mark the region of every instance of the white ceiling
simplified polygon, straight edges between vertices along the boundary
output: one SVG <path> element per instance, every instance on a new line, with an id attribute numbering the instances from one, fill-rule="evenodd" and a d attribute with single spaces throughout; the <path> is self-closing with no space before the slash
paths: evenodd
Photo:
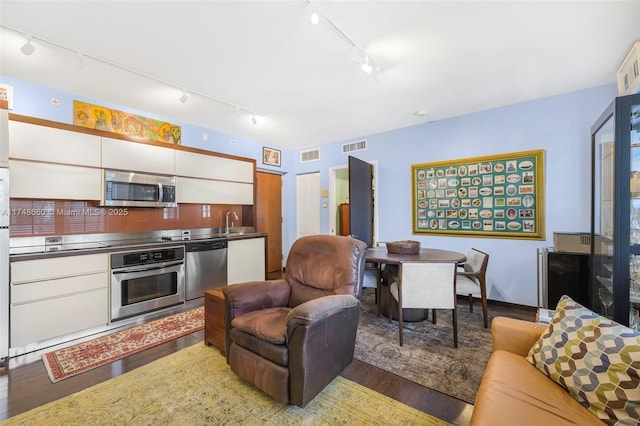
<path id="1" fill-rule="evenodd" d="M 0 74 L 162 117 L 213 129 L 283 148 L 300 149 L 615 82 L 616 71 L 634 42 L 640 39 L 640 0 L 610 1 L 314 1 L 234 1 L 0 1 Z M 363 73 L 353 59 L 353 48 L 348 41 L 367 51 L 381 67 L 377 80 Z M 313 5 L 349 39 L 340 37 L 325 20 L 315 27 L 308 22 Z M 19 53 L 26 33 L 33 34 L 36 51 L 30 57 Z M 249 113 L 236 114 L 234 106 L 256 113 L 258 125 L 251 124 Z M 74 65 L 75 51 L 85 54 L 83 70 Z M 183 87 L 189 94 L 189 102 L 179 103 Z M 89 57 L 99 58 L 122 68 L 96 61 Z M 213 102 L 197 92 L 229 104 Z"/>

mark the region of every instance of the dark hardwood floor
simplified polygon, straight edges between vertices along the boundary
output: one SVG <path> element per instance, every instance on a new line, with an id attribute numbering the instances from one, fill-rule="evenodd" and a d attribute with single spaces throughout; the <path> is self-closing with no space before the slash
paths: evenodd
<path id="1" fill-rule="evenodd" d="M 129 371 L 194 344 L 202 343 L 204 337 L 203 330 L 146 350 L 109 364 L 61 381 L 55 384 L 51 383 L 42 361 L 33 354 L 10 359 L 5 368 L 0 370 L 0 421 L 33 408 L 79 391 Z M 352 364 L 346 368 L 342 375 L 347 378 L 371 389 L 453 424 L 467 425 L 474 406 L 427 388 L 355 359 Z M 530 309 L 502 304 L 490 304 L 490 311 L 496 314 L 531 320 L 535 320 L 535 312 Z"/>

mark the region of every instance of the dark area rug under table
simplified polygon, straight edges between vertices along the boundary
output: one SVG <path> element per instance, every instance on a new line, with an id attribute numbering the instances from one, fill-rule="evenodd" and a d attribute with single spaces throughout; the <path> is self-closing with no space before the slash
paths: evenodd
<path id="1" fill-rule="evenodd" d="M 389 324 L 387 314 L 376 315 L 375 289 L 365 288 L 361 299 L 362 303 L 355 350 L 355 358 L 437 391 L 473 404 L 483 374 L 491 352 L 491 330 L 483 328 L 482 307 L 478 302 L 474 306 L 474 312 L 470 314 L 468 304 L 459 302 L 457 311 L 458 317 L 458 349 L 453 347 L 452 315 L 450 310 L 437 310 L 437 324 L 432 324 L 431 312 L 428 319 L 416 322 L 407 322 L 403 324 L 404 333 L 403 346 L 399 346 L 398 333 L 398 323 L 395 319 Z M 489 311 L 489 319 L 493 319 Z"/>

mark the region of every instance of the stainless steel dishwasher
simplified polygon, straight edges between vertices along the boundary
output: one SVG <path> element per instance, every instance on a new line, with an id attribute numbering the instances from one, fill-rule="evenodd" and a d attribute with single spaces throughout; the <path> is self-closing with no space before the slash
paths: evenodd
<path id="1" fill-rule="evenodd" d="M 186 242 L 186 267 L 185 286 L 186 300 L 196 299 L 204 296 L 204 292 L 210 289 L 225 286 L 227 285 L 227 250 L 228 244 L 227 240 L 221 240 L 207 240 Z"/>

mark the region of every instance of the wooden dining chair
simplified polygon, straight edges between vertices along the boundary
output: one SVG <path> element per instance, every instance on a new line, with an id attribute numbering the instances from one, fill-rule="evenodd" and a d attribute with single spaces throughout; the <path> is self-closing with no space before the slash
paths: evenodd
<path id="1" fill-rule="evenodd" d="M 403 346 L 403 308 L 433 309 L 433 320 L 435 324 L 435 309 L 452 309 L 453 337 L 454 348 L 458 348 L 457 327 L 456 288 L 456 264 L 451 262 L 443 263 L 437 262 L 416 262 L 404 261 L 399 264 L 397 277 L 390 273 L 388 290 L 389 294 L 388 300 L 395 299 L 398 310 L 399 344 Z M 391 321 L 391 309 L 389 309 L 389 321 Z"/>
<path id="2" fill-rule="evenodd" d="M 488 328 L 488 307 L 486 291 L 486 271 L 488 266 L 489 254 L 474 248 L 472 248 L 466 255 L 467 259 L 464 263 L 458 266 L 457 273 L 457 294 L 468 297 L 470 312 L 473 312 L 473 307 L 474 297 L 481 299 L 483 311 L 484 328 Z"/>

